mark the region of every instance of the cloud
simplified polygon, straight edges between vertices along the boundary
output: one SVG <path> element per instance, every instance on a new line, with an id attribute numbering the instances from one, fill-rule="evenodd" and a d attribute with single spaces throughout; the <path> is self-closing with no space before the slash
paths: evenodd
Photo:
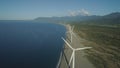
<path id="1" fill-rule="evenodd" d="M 76 11 L 69 11 L 70 16 L 76 16 L 77 15 Z"/>
<path id="2" fill-rule="evenodd" d="M 84 16 L 89 16 L 90 14 L 87 10 L 83 9 L 75 11 L 69 11 L 70 16 L 75 16 L 79 15 Z"/>

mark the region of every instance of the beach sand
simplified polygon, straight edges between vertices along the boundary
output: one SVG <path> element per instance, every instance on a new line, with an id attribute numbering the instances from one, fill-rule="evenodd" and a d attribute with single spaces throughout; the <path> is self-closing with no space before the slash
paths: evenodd
<path id="1" fill-rule="evenodd" d="M 85 56 L 87 54 L 83 51 L 76 51 L 75 54 L 75 68 L 95 68 L 91 62 L 89 61 L 88 60 Z M 83 47 L 85 46 L 80 43 L 85 40 L 81 38 L 77 35 L 76 33 L 75 36 L 71 36 L 73 37 L 72 40 L 73 40 L 71 44 L 70 40 L 71 38 L 70 39 L 70 35 L 69 31 L 71 31 L 68 29 L 72 27 L 68 24 L 66 25 L 65 26 L 67 30 L 66 35 L 66 39 L 70 44 L 73 48 L 78 48 Z M 59 60 L 61 60 L 60 63 L 59 68 L 69 68 L 67 64 L 69 62 L 72 52 L 72 51 L 65 43 L 64 51 L 64 55 L 60 57 L 62 58 Z M 72 68 L 72 64 L 71 62 L 70 68 Z M 67 59 L 67 62 L 64 60 Z M 75 32 L 74 31 L 74 33 L 75 33 Z M 66 58 L 65 59 L 65 57 L 66 57 Z"/>

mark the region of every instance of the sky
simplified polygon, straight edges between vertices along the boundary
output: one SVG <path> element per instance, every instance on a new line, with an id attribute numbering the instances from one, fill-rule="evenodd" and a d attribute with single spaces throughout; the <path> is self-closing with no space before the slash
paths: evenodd
<path id="1" fill-rule="evenodd" d="M 73 16 L 79 14 L 96 15 L 104 15 L 114 12 L 120 12 L 120 0 L 0 0 L 0 20 L 29 20 L 34 19 L 38 17 L 51 17 L 58 16 L 56 17 L 67 16 L 71 15 Z"/>

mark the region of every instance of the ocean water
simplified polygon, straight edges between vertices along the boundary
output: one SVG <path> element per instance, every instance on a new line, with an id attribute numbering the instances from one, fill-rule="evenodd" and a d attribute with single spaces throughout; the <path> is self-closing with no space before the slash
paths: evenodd
<path id="1" fill-rule="evenodd" d="M 0 68 L 55 68 L 59 59 L 60 52 L 64 43 L 61 37 L 65 37 L 65 34 L 66 30 L 64 26 L 56 24 L 48 23 L 41 22 L 43 23 L 28 21 L 0 21 Z"/>

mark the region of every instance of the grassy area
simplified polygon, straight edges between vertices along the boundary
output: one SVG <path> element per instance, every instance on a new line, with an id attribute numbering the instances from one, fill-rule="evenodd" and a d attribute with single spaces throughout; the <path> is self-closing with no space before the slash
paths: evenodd
<path id="1" fill-rule="evenodd" d="M 75 25 L 75 32 L 78 33 L 79 36 L 84 39 L 88 41 L 83 42 L 82 44 L 86 45 L 84 46 L 90 46 L 94 48 L 90 50 L 88 50 L 86 51 L 87 55 L 86 56 L 96 67 L 97 68 L 120 68 L 120 27 L 114 27 L 102 26 L 96 25 L 80 24 L 76 23 L 71 25 Z"/>

